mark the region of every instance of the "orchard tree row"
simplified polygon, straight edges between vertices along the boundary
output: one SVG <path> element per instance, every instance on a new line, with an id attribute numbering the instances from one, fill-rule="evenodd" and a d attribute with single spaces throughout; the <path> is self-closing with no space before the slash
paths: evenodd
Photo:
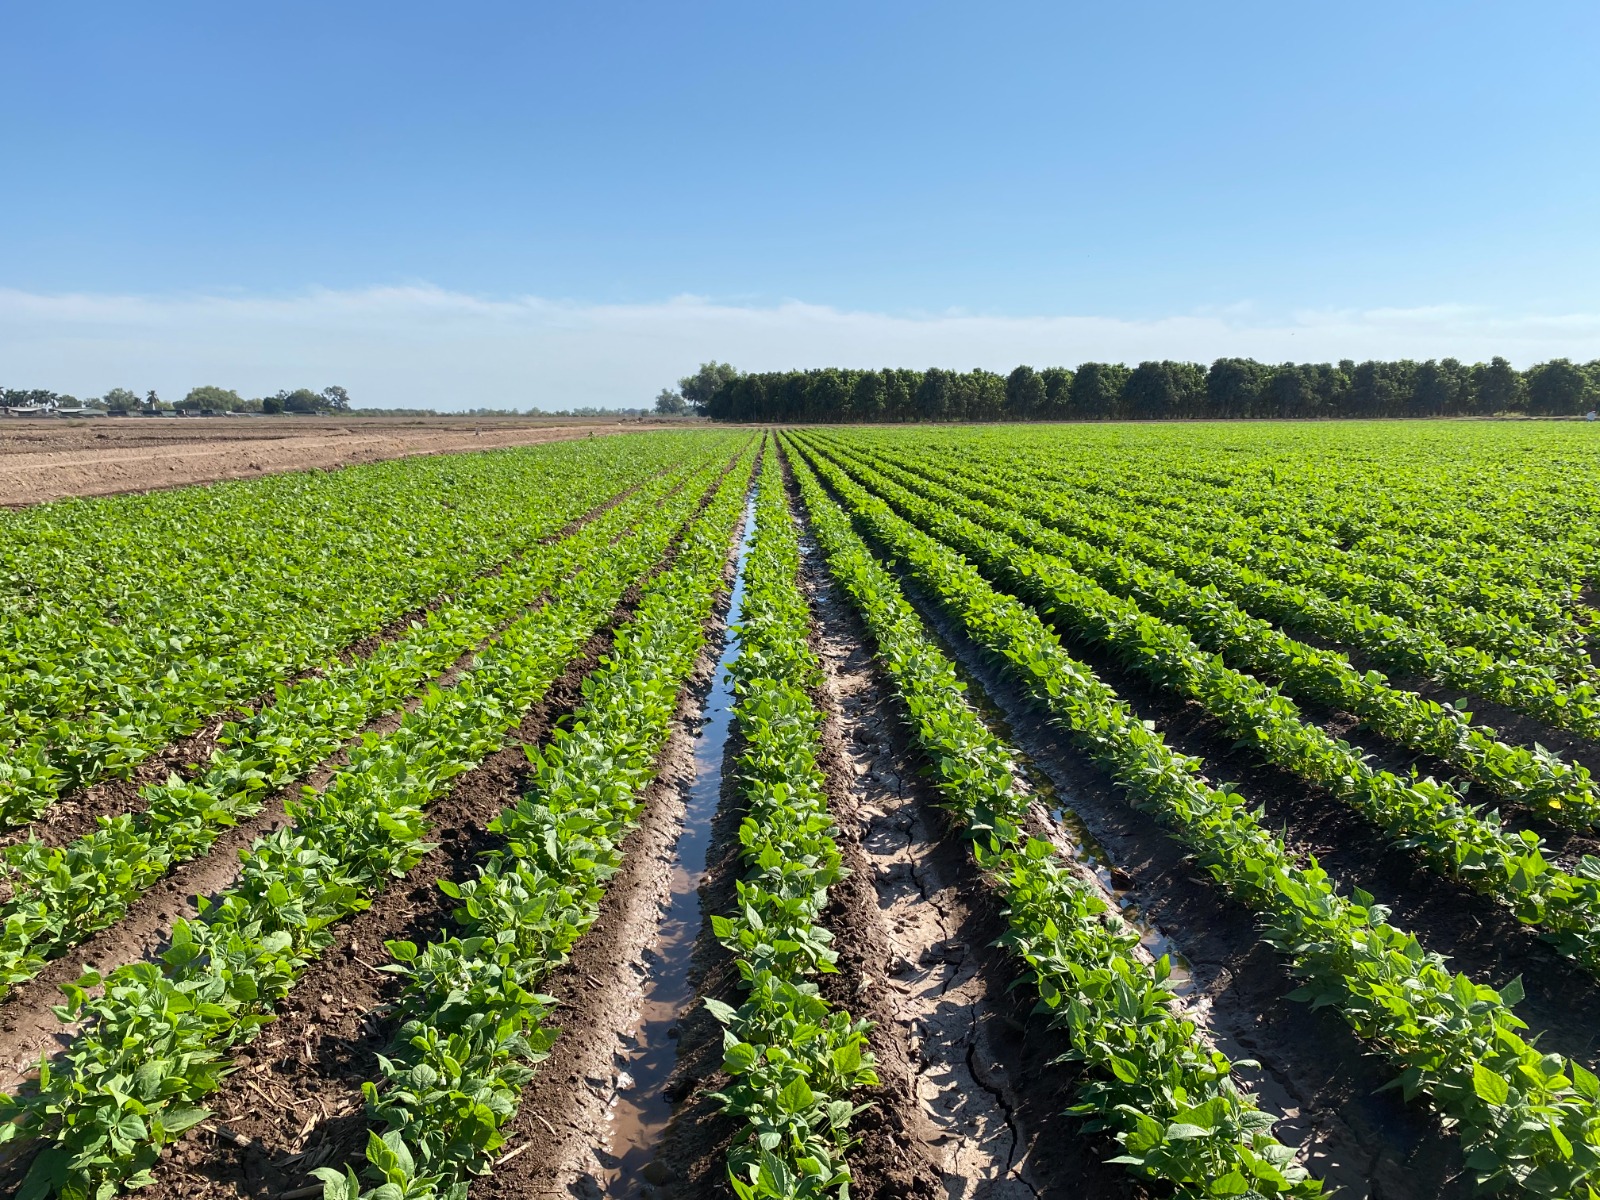
<path id="1" fill-rule="evenodd" d="M 695 396 L 694 408 L 712 419 L 730 421 L 862 422 L 948 421 L 1485 416 L 1522 413 L 1538 416 L 1574 416 L 1591 412 L 1600 401 L 1600 360 L 1583 365 L 1559 358 L 1521 371 L 1501 357 L 1468 366 L 1454 359 L 1268 365 L 1250 359 L 1222 358 L 1211 364 L 1151 360 L 1135 366 L 1090 362 L 1073 369 L 1020 366 L 1007 375 L 986 371 L 821 369 L 740 375 L 724 364 L 707 364 L 698 376 L 682 381 L 685 401 L 713 368 L 717 385 Z"/>

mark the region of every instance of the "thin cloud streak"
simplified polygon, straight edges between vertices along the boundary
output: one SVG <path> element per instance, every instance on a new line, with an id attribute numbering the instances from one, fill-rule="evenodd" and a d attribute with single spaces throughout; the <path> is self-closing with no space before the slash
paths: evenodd
<path id="1" fill-rule="evenodd" d="M 197 384 L 214 383 L 254 396 L 287 387 L 342 384 L 365 406 L 564 408 L 579 405 L 645 406 L 660 388 L 711 357 L 751 370 L 822 366 L 986 368 L 1005 371 L 1023 361 L 1037 366 L 1166 358 L 1202 361 L 1233 354 L 1267 361 L 1455 357 L 1474 362 L 1500 353 L 1520 366 L 1554 357 L 1600 358 L 1600 313 L 1511 314 L 1457 305 L 1356 310 L 1304 310 L 1273 319 L 1244 304 L 1144 321 L 1096 316 L 1003 317 L 966 314 L 901 314 L 849 311 L 795 301 L 772 305 L 736 305 L 688 295 L 650 304 L 588 304 L 535 297 L 491 298 L 419 285 L 348 290 L 315 289 L 290 296 L 49 294 L 0 289 L 0 386 L 46 387 L 87 397 L 117 386 L 153 388 L 173 400 Z"/>

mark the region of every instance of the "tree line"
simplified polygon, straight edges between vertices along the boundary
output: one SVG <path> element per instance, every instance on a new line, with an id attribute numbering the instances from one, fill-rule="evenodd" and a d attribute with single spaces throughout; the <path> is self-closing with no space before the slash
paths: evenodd
<path id="1" fill-rule="evenodd" d="M 741 374 L 722 364 L 706 364 L 719 368 L 715 386 L 692 406 L 715 421 L 796 422 L 1020 421 L 1267 418 L 1382 418 L 1498 415 L 1573 416 L 1592 412 L 1600 401 L 1600 359 L 1583 365 L 1559 358 L 1521 370 L 1497 356 L 1487 363 L 1464 364 L 1455 359 L 1269 364 L 1241 358 L 1220 358 L 1209 366 L 1194 362 L 1084 363 L 1075 369 L 1018 367 L 1006 375 L 984 370 L 824 369 Z"/>
<path id="2" fill-rule="evenodd" d="M 180 401 L 169 402 L 162 399 L 155 390 L 149 390 L 142 398 L 134 389 L 112 388 L 102 396 L 84 399 L 43 389 L 0 389 L 0 407 L 9 408 L 85 409 L 119 415 L 175 411 L 189 413 L 223 413 L 312 414 L 345 413 L 352 411 L 349 393 L 343 387 L 331 386 L 318 391 L 307 388 L 280 391 L 273 395 L 250 399 L 243 398 L 237 391 L 209 385 L 192 388 Z"/>

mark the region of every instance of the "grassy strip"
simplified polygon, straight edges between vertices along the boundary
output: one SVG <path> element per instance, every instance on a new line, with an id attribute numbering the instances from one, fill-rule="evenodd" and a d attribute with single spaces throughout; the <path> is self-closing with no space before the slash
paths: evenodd
<path id="1" fill-rule="evenodd" d="M 43 1061 L 36 1093 L 0 1104 L 0 1142 L 35 1137 L 44 1143 L 19 1193 L 19 1200 L 34 1200 L 54 1194 L 80 1200 L 147 1183 L 161 1148 L 208 1114 L 198 1103 L 227 1074 L 226 1050 L 253 1037 L 307 965 L 330 941 L 329 925 L 366 907 L 387 878 L 402 875 L 426 852 L 424 807 L 492 752 L 612 611 L 630 581 L 660 559 L 689 496 L 632 537 L 600 555 L 541 611 L 506 630 L 451 690 L 433 690 L 389 738 L 368 738 L 325 790 L 289 806 L 295 824 L 258 841 L 245 855 L 239 883 L 214 900 L 203 900 L 197 920 L 177 922 L 162 960 L 121 966 L 104 980 L 91 972 L 69 988 L 61 1019 L 86 1022 L 58 1069 Z M 103 982 L 103 994 L 91 998 L 88 989 Z"/>
<path id="2" fill-rule="evenodd" d="M 859 1108 L 849 1098 L 859 1088 L 878 1083 L 864 1023 L 829 1005 L 809 976 L 836 969 L 830 933 L 818 923 L 831 886 L 845 875 L 819 760 L 822 716 L 809 692 L 821 682 L 820 666 L 809 646 L 809 610 L 798 586 L 799 546 L 775 452 L 769 455 L 761 481 L 755 535 L 746 560 L 743 616 L 738 626 L 739 654 L 730 667 L 736 698 L 734 714 L 746 746 L 735 764 L 746 809 L 738 831 L 745 876 L 736 881 L 737 899 L 733 912 L 711 916 L 714 935 L 735 957 L 746 999 L 736 1007 L 708 998 L 705 1005 L 724 1026 L 724 1063 L 731 1082 L 718 1096 L 725 1109 L 747 1123 L 729 1151 L 728 1177 L 739 1200 L 781 1200 L 849 1193 L 849 1123 Z"/>
<path id="3" fill-rule="evenodd" d="M 1323 787 L 1388 832 L 1401 847 L 1419 849 L 1436 868 L 1503 904 L 1522 922 L 1546 930 L 1545 939 L 1590 970 L 1600 974 L 1600 858 L 1584 856 L 1578 874 L 1561 870 L 1544 857 L 1541 840 L 1533 831 L 1506 832 L 1495 814 L 1483 814 L 1435 780 L 1372 769 L 1358 752 L 1302 719 L 1292 702 L 1279 691 L 1232 669 L 1194 644 L 1185 628 L 1149 616 L 1132 602 L 1112 595 L 1059 559 L 1039 553 L 857 466 L 857 476 L 911 522 L 969 557 L 994 580 L 1010 586 L 1088 642 L 1103 644 L 1157 685 L 1197 701 L 1235 736 L 1273 763 Z"/>
<path id="4" fill-rule="evenodd" d="M 406 977 L 399 1036 L 383 1065 L 384 1085 L 365 1084 L 370 1117 L 384 1128 L 370 1130 L 366 1156 L 374 1187 L 365 1191 L 354 1167 L 318 1169 L 326 1200 L 464 1199 L 471 1176 L 487 1172 L 533 1068 L 557 1038 L 547 998 L 534 991 L 595 921 L 607 883 L 620 867 L 622 841 L 637 822 L 643 791 L 655 776 L 657 756 L 669 735 L 679 693 L 704 644 L 704 627 L 720 590 L 732 530 L 744 501 L 749 476 L 741 470 L 725 480 L 717 497 L 689 532 L 672 566 L 647 585 L 634 619 L 618 631 L 611 654 L 583 683 L 584 699 L 571 725 L 557 730 L 543 749 L 530 754 L 535 774 L 528 795 L 501 813 L 489 827 L 505 837 L 505 847 L 487 855 L 478 878 L 462 886 L 442 880 L 440 887 L 459 902 L 456 934 L 420 949 L 410 942 L 390 942 L 391 970 Z"/>
<path id="5" fill-rule="evenodd" d="M 1026 836 L 1027 799 L 1014 786 L 1014 753 L 997 739 L 961 696 L 962 685 L 887 571 L 877 562 L 803 465 L 795 465 L 810 521 L 832 574 L 865 621 L 946 805 L 1007 904 L 1007 943 L 1022 959 L 1045 1007 L 1066 1030 L 1090 1074 L 1073 1111 L 1092 1118 L 1090 1128 L 1109 1129 L 1125 1147 L 1119 1160 L 1141 1177 L 1168 1181 L 1183 1195 L 1316 1196 L 1322 1189 L 1271 1135 L 1273 1120 L 1236 1086 L 1228 1058 L 1206 1045 L 1194 1023 L 1174 1014 L 1166 959 L 1147 965 L 1135 952 L 1139 939 L 1058 856 L 1050 842 Z"/>
<path id="6" fill-rule="evenodd" d="M 1441 759 L 1497 795 L 1579 828 L 1600 822 L 1600 795 L 1589 772 L 1540 748 L 1530 749 L 1497 740 L 1493 730 L 1474 726 L 1457 710 L 1389 685 L 1380 673 L 1357 671 L 1342 654 L 1310 646 L 1253 617 L 1212 588 L 1198 588 L 1166 570 L 1154 568 L 1046 526 L 1015 510 L 1015 497 L 938 464 L 924 461 L 907 470 L 877 454 L 865 460 L 890 478 L 952 512 L 1001 531 L 1027 545 L 1062 559 L 1109 591 L 1186 628 L 1204 646 L 1246 670 L 1276 676 L 1291 693 L 1358 715 L 1369 728 L 1391 740 Z M 846 451 L 859 453 L 853 443 L 845 442 Z"/>
<path id="7" fill-rule="evenodd" d="M 177 864 L 203 856 L 227 828 L 259 811 L 264 795 L 294 780 L 331 755 L 373 718 L 397 708 L 422 684 L 493 633 L 500 624 L 528 608 L 565 575 L 578 568 L 673 488 L 673 477 L 664 477 L 562 542 L 534 549 L 512 569 L 475 580 L 450 604 L 431 613 L 426 622 L 363 658 L 279 689 L 278 700 L 244 722 L 226 727 L 206 773 L 189 782 L 175 777 L 143 789 L 144 809 L 100 820 L 96 829 L 67 845 L 49 849 L 35 838 L 5 850 L 10 897 L 0 905 L 0 983 L 9 986 L 34 976 L 48 961 L 124 916 L 130 903 Z M 698 494 L 705 482 L 686 484 Z"/>
<path id="8" fill-rule="evenodd" d="M 1517 981 L 1500 992 L 1447 969 L 1442 958 L 1426 953 L 1411 934 L 1390 925 L 1365 893 L 1343 897 L 1314 862 L 1301 866 L 1235 793 L 1206 785 L 1193 761 L 1175 753 L 1085 666 L 1072 660 L 1030 607 L 993 589 L 966 560 L 897 517 L 884 505 L 827 468 L 858 522 L 906 568 L 948 614 L 1074 736 L 1076 743 L 1172 830 L 1226 888 L 1264 918 L 1266 940 L 1289 956 L 1305 983 L 1295 997 L 1337 1007 L 1359 1034 L 1375 1042 L 1403 1070 L 1396 1083 L 1408 1098 L 1425 1093 L 1443 1116 L 1456 1125 L 1467 1148 L 1466 1164 L 1488 1188 L 1518 1185 L 1532 1195 L 1600 1195 L 1600 1079 L 1575 1062 L 1540 1052 L 1516 1032 L 1526 1027 L 1511 1009 L 1522 993 Z"/>

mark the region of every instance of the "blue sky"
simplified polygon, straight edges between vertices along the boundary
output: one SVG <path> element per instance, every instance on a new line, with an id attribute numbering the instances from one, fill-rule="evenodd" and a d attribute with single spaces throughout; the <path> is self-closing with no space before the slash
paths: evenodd
<path id="1" fill-rule="evenodd" d="M 78 389 L 215 382 L 258 391 L 340 376 L 368 403 L 645 403 L 658 385 L 712 355 L 744 366 L 1071 363 L 1090 357 L 1263 357 L 1600 355 L 1600 7 L 1591 3 L 1345 4 L 302 4 L 0 5 L 5 101 L 0 107 L 0 384 Z"/>

